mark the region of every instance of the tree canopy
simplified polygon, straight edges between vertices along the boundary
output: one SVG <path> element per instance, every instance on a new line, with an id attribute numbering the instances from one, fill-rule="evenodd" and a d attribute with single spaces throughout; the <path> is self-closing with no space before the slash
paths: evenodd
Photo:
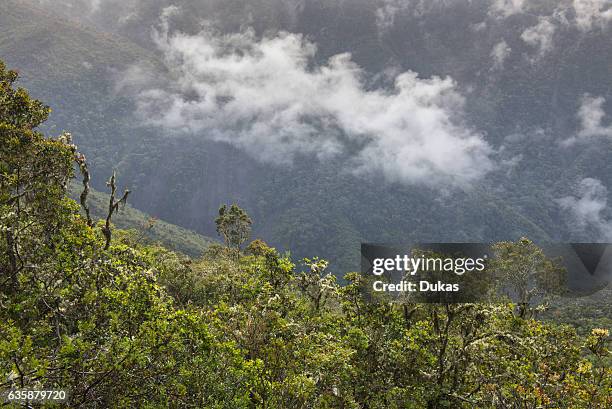
<path id="1" fill-rule="evenodd" d="M 595 327 L 583 337 L 572 327 L 517 314 L 513 304 L 418 304 L 364 301 L 359 290 L 364 278 L 359 273 L 348 273 L 342 285 L 327 271 L 328 263 L 315 257 L 297 262 L 257 239 L 241 251 L 252 221 L 239 206 L 221 208 L 217 224 L 229 250 L 213 244 L 202 258 L 194 259 L 152 243 L 142 243 L 129 232 L 114 229 L 111 241 L 103 229 L 113 229 L 110 220 L 91 224 L 76 202 L 67 197 L 67 186 L 82 158 L 68 133 L 50 139 L 35 129 L 48 117 L 49 109 L 15 86 L 17 74 L 0 66 L 0 389 L 65 389 L 69 394 L 66 406 L 76 408 L 585 408 L 612 407 L 612 376 L 608 329 Z M 504 274 L 520 268 L 525 259 L 552 274 L 553 270 L 530 243 L 500 243 Z M 24 407 L 55 405 L 29 402 Z"/>

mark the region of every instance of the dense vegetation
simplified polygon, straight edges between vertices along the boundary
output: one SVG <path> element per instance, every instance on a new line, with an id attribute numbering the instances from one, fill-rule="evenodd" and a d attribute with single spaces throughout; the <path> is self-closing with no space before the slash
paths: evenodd
<path id="1" fill-rule="evenodd" d="M 339 286 L 334 276 L 326 272 L 327 262 L 319 259 L 304 260 L 299 266 L 258 239 L 243 248 L 252 222 L 238 206 L 221 207 L 216 225 L 227 246 L 213 245 L 197 260 L 142 241 L 138 234 L 114 230 L 108 249 L 104 223 L 90 223 L 67 193 L 76 163 L 84 163 L 68 134 L 49 139 L 35 129 L 48 117 L 49 109 L 22 90 L 13 88 L 18 75 L 0 63 L 0 371 L 0 388 L 65 388 L 70 394 L 67 406 L 89 408 L 137 407 L 284 408 L 440 408 L 444 407 L 539 408 L 610 407 L 612 380 L 608 329 L 592 328 L 582 337 L 572 327 L 525 318 L 512 304 L 419 305 L 363 302 L 360 291 L 361 276 L 352 272 L 345 277 L 348 284 Z"/>

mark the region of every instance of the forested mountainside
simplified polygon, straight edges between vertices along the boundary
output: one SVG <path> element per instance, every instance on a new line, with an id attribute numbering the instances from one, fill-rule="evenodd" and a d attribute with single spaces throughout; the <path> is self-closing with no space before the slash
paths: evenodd
<path id="1" fill-rule="evenodd" d="M 217 240 L 200 235 L 194 232 L 153 217 L 132 207 L 129 203 L 125 203 L 119 213 L 113 219 L 113 223 L 117 228 L 130 231 L 138 241 L 150 244 L 159 244 L 171 250 L 193 257 L 199 257 L 213 244 L 218 243 Z M 108 210 L 110 195 L 90 189 L 88 197 L 88 202 L 92 216 L 102 220 Z M 69 188 L 69 196 L 78 202 L 83 188 L 79 183 L 72 183 Z"/>
<path id="2" fill-rule="evenodd" d="M 564 408 L 609 408 L 612 403 L 612 372 L 609 330 L 598 325 L 610 320 L 580 321 L 581 336 L 573 327 L 537 319 L 545 306 L 536 303 L 518 306 L 507 302 L 487 304 L 425 304 L 366 301 L 361 291 L 366 278 L 355 272 L 345 275 L 346 285 L 339 286 L 326 261 L 316 258 L 296 261 L 259 240 L 248 241 L 252 220 L 239 206 L 221 207 L 214 222 L 226 245 L 211 245 L 203 257 L 192 259 L 140 240 L 137 234 L 117 230 L 109 223 L 85 216 L 90 202 L 85 194 L 81 208 L 67 193 L 72 179 L 87 181 L 88 163 L 66 132 L 49 138 L 38 127 L 48 118 L 49 109 L 16 85 L 17 73 L 0 64 L 0 364 L 0 387 L 9 407 L 138 408 L 493 408 L 523 407 Z M 520 269 L 523 257 L 533 260 L 536 278 L 552 264 L 531 240 L 526 238 L 502 244 L 494 259 L 512 276 L 514 268 Z M 16 390 L 38 389 L 66 391 L 66 401 L 33 402 L 15 397 Z M 128 194 L 119 195 L 121 183 L 114 175 L 109 180 L 111 206 L 102 215 L 109 221 L 116 216 Z M 575 316 L 566 314 L 556 319 L 573 321 Z"/>
<path id="3" fill-rule="evenodd" d="M 537 241 L 563 240 L 594 241 L 610 238 L 608 209 L 573 230 L 574 211 L 559 204 L 561 199 L 582 196 L 603 202 L 611 197 L 607 185 L 612 174 L 609 129 L 612 48 L 609 19 L 597 1 L 591 9 L 576 8 L 571 1 L 526 2 L 476 1 L 240 1 L 100 1 L 65 0 L 60 2 L 7 0 L 0 3 L 0 56 L 22 73 L 22 84 L 55 108 L 45 129 L 54 132 L 70 128 L 79 147 L 91 160 L 94 187 L 101 191 L 113 167 L 133 191 L 132 204 L 144 212 L 208 236 L 215 235 L 214 219 L 219 203 L 238 202 L 255 218 L 254 233 L 272 244 L 301 256 L 319 255 L 330 259 L 337 275 L 358 267 L 358 242 L 431 241 L 491 241 L 528 235 Z M 278 36 L 282 30 L 301 35 L 308 43 L 295 51 L 309 60 L 307 68 L 293 65 L 295 79 L 323 72 L 331 56 L 349 52 L 362 80 L 355 93 L 358 102 L 385 95 L 388 103 L 396 102 L 393 83 L 402 72 L 418 73 L 414 87 L 431 87 L 426 101 L 408 101 L 398 108 L 414 102 L 416 110 L 433 108 L 479 144 L 482 159 L 460 143 L 447 152 L 442 146 L 406 146 L 407 152 L 427 151 L 442 158 L 420 169 L 405 161 L 393 162 L 392 135 L 396 127 L 408 136 L 439 132 L 446 137 L 444 120 L 431 128 L 427 124 L 373 121 L 362 111 L 364 124 L 342 123 L 326 130 L 326 116 L 316 117 L 323 108 L 331 118 L 344 114 L 344 105 L 339 109 L 321 105 L 301 125 L 321 130 L 304 144 L 296 145 L 280 131 L 290 126 L 269 129 L 261 136 L 239 129 L 241 122 L 226 116 L 226 123 L 201 123 L 206 116 L 193 111 L 193 116 L 169 118 L 170 109 L 156 109 L 169 101 L 198 107 L 200 85 L 187 81 L 205 75 L 177 39 L 222 47 L 227 35 L 254 31 L 241 40 L 245 50 L 261 48 L 266 37 L 285 47 L 295 38 Z M 389 138 L 372 145 L 350 133 L 369 125 L 388 126 Z M 362 144 L 390 155 L 389 166 L 363 156 Z M 447 169 L 458 169 L 468 184 L 445 180 Z M 595 113 L 591 128 L 584 130 L 581 114 Z M 253 65 L 254 74 L 270 86 L 272 79 Z M 339 153 L 326 157 L 329 147 L 343 147 Z M 331 96 L 322 94 L 320 104 L 333 103 Z M 165 95 L 160 99 L 145 100 L 153 95 Z M 452 86 L 441 78 L 452 78 Z"/>

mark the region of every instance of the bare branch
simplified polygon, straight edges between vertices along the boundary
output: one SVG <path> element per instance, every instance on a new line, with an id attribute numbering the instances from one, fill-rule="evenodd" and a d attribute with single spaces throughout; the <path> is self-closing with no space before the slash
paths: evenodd
<path id="1" fill-rule="evenodd" d="M 125 206 L 128 197 L 131 192 L 127 189 L 125 190 L 123 196 L 119 200 L 115 200 L 117 187 L 116 186 L 116 175 L 114 171 L 111 177 L 107 183 L 107 186 L 110 187 L 111 191 L 109 202 L 108 213 L 105 222 L 105 226 L 101 229 L 104 235 L 106 240 L 105 249 L 109 249 L 112 240 L 111 221 L 113 214 L 119 212 L 119 205 Z"/>
<path id="2" fill-rule="evenodd" d="M 83 178 L 82 182 L 83 186 L 83 190 L 80 196 L 80 203 L 86 214 L 87 223 L 90 227 L 93 226 L 93 221 L 90 214 L 90 209 L 87 201 L 90 188 L 89 184 L 90 180 L 90 175 L 87 164 L 86 159 L 84 155 L 80 153 L 75 153 L 75 159 L 78 165 Z"/>

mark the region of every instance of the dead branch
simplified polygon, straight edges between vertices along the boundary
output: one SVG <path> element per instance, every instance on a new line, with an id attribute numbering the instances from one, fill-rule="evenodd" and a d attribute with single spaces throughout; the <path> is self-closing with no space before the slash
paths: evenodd
<path id="1" fill-rule="evenodd" d="M 87 201 L 90 189 L 89 183 L 90 181 L 90 175 L 87 164 L 85 156 L 80 153 L 75 154 L 75 159 L 79 167 L 80 171 L 83 177 L 82 183 L 83 185 L 83 190 L 80 196 L 80 203 L 85 212 L 88 226 L 93 227 L 93 221 L 90 214 L 90 209 Z"/>
<path id="2" fill-rule="evenodd" d="M 114 170 L 111 177 L 107 183 L 107 186 L 110 187 L 111 191 L 109 202 L 108 213 L 106 219 L 105 226 L 101 228 L 106 240 L 105 249 L 108 249 L 110 246 L 112 238 L 111 223 L 112 216 L 119 211 L 119 206 L 121 205 L 125 206 L 128 196 L 130 192 L 128 189 L 125 190 L 123 195 L 119 200 L 115 200 L 116 194 L 116 176 Z"/>

